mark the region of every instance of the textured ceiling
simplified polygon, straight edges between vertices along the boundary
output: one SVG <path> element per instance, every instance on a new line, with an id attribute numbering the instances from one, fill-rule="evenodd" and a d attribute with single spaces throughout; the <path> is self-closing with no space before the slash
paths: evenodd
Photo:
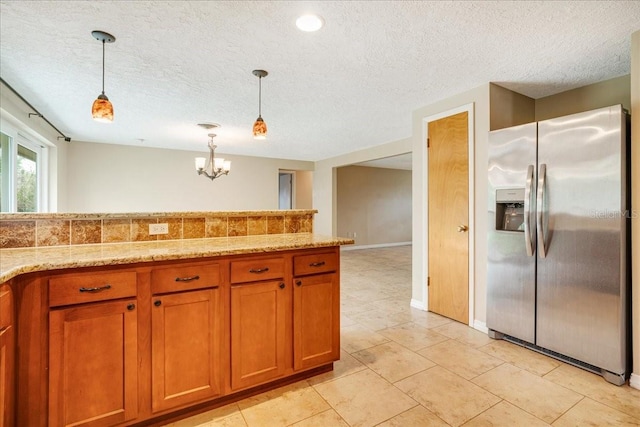
<path id="1" fill-rule="evenodd" d="M 2 1 L 0 12 L 0 76 L 72 140 L 206 151 L 207 132 L 195 125 L 202 122 L 220 122 L 217 141 L 221 153 L 305 160 L 318 160 L 409 137 L 415 109 L 491 81 L 536 98 L 630 73 L 630 34 L 640 28 L 640 1 L 533 2 L 487 1 L 347 1 L 343 2 L 165 1 Z M 91 36 L 91 30 L 106 30 L 118 39 L 106 47 L 105 91 L 115 107 L 115 121 L 108 125 L 92 121 L 89 108 L 101 90 L 102 45 Z M 258 112 L 258 80 L 250 71 L 261 68 L 270 73 L 262 82 L 262 114 L 270 129 L 267 141 L 254 141 L 249 132 Z M 294 26 L 295 19 L 304 12 L 320 13 L 327 25 L 317 33 L 302 33 Z"/>

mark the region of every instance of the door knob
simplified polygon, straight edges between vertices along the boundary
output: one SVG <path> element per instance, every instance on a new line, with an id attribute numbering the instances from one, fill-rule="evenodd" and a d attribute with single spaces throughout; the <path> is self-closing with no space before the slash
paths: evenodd
<path id="1" fill-rule="evenodd" d="M 463 233 L 461 232 L 466 232 L 468 229 L 469 228 L 465 225 L 460 225 L 457 227 L 457 231 Z"/>

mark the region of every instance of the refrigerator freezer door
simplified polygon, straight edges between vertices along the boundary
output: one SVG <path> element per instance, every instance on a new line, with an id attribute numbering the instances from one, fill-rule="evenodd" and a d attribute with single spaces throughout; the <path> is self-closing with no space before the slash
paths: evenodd
<path id="1" fill-rule="evenodd" d="M 488 201 L 489 205 L 487 309 L 487 328 L 532 343 L 535 337 L 535 256 L 531 253 L 535 247 L 535 221 L 534 212 L 535 202 L 536 123 L 490 132 L 489 139 L 488 180 L 489 188 Z M 503 218 L 507 211 L 517 212 L 521 205 L 524 209 L 523 228 L 518 231 L 505 231 L 510 227 L 503 226 L 506 222 Z M 508 202 L 510 192 L 527 202 L 511 206 Z M 528 232 L 529 238 L 524 237 Z"/>
<path id="2" fill-rule="evenodd" d="M 538 166 L 546 165 L 545 187 L 538 192 L 544 199 L 536 201 L 541 208 L 543 230 L 539 230 L 544 242 L 538 241 L 538 256 L 536 344 L 606 370 L 619 373 L 625 370 L 625 329 L 624 292 L 626 279 L 624 265 L 625 241 L 624 154 L 625 143 L 622 108 L 615 106 L 544 121 L 538 123 Z M 546 250 L 546 257 L 541 256 L 542 247 Z"/>

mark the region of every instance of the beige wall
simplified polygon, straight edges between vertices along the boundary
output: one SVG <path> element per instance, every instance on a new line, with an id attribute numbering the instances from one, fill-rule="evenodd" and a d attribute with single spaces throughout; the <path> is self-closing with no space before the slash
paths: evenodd
<path id="1" fill-rule="evenodd" d="M 631 106 L 630 95 L 630 75 L 625 75 L 620 77 L 611 79 L 590 85 L 535 100 L 535 121 L 539 121 L 608 106 L 618 104 L 622 104 L 625 109 L 630 110 Z"/>
<path id="2" fill-rule="evenodd" d="M 633 212 L 632 221 L 632 281 L 632 288 L 633 362 L 633 372 L 630 385 L 640 390 L 640 30 L 632 34 L 631 69 L 631 87 L 632 145 L 632 201 Z"/>
<path id="3" fill-rule="evenodd" d="M 379 159 L 408 153 L 412 151 L 412 139 L 408 138 L 366 149 L 357 151 L 316 162 L 313 177 L 313 207 L 319 211 L 314 218 L 314 230 L 321 234 L 337 235 L 337 191 L 336 168 L 355 164 L 371 160 Z"/>
<path id="4" fill-rule="evenodd" d="M 527 123 L 535 122 L 535 100 L 524 95 L 515 92 L 493 83 L 490 83 L 490 131 Z"/>
<path id="5" fill-rule="evenodd" d="M 337 169 L 337 235 L 354 238 L 356 246 L 361 246 L 411 242 L 411 201 L 412 175 L 411 171 L 395 169 L 355 166 L 345 166 Z"/>
<path id="6" fill-rule="evenodd" d="M 295 200 L 294 209 L 312 209 L 313 205 L 313 199 L 312 195 L 313 187 L 313 172 L 309 170 L 303 171 L 297 170 L 299 171 L 295 171 Z"/>
<path id="7" fill-rule="evenodd" d="M 67 169 L 68 192 L 69 196 L 68 210 L 74 212 L 126 212 L 185 211 L 252 210 L 278 209 L 278 174 L 280 169 L 313 170 L 313 163 L 309 162 L 218 154 L 233 162 L 230 174 L 212 181 L 195 173 L 194 158 L 204 154 L 195 152 L 82 142 L 73 142 L 69 147 L 68 161 L 73 167 Z"/>

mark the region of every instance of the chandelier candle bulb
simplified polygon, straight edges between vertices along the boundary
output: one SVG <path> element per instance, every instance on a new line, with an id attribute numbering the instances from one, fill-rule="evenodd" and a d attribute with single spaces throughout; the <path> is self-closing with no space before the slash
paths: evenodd
<path id="1" fill-rule="evenodd" d="M 195 164 L 196 170 L 203 170 L 205 166 L 206 162 L 206 158 L 202 157 L 196 157 L 195 160 Z"/>

